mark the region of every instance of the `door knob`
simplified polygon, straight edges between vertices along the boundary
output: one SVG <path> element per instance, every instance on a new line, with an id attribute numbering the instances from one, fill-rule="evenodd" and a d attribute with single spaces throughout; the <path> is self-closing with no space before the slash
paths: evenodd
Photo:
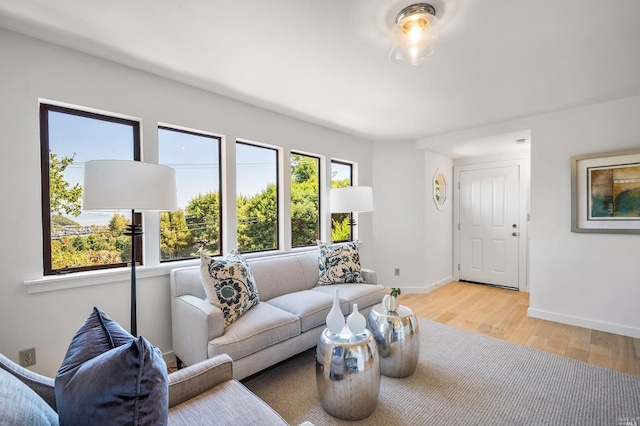
<path id="1" fill-rule="evenodd" d="M 514 232 L 513 231 L 512 236 L 516 237 L 520 235 L 518 234 L 520 233 Z"/>

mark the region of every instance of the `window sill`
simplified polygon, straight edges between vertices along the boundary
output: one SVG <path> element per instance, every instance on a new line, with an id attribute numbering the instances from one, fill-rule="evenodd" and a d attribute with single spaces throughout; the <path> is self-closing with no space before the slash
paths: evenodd
<path id="1" fill-rule="evenodd" d="M 103 270 L 69 273 L 61 275 L 53 275 L 31 280 L 26 280 L 22 282 L 26 288 L 28 294 L 33 294 L 88 286 L 105 284 L 124 281 L 130 281 L 131 273 L 131 269 L 128 267 Z M 138 279 L 158 276 L 169 275 L 169 271 L 176 268 L 194 266 L 199 263 L 199 259 L 193 259 L 184 261 L 170 262 L 152 266 L 136 266 L 136 278 Z"/>
<path id="2" fill-rule="evenodd" d="M 120 268 L 71 273 L 67 274 L 46 276 L 41 278 L 23 281 L 23 284 L 26 288 L 28 294 L 34 294 L 53 291 L 119 282 L 125 281 L 129 283 L 131 275 L 131 269 L 127 267 L 125 268 Z M 152 266 L 136 266 L 136 277 L 137 279 L 169 275 L 170 270 L 178 268 L 191 267 L 199 265 L 200 259 L 181 260 L 180 261 L 168 262 Z M 295 248 L 287 252 L 279 250 L 264 252 L 247 253 L 242 255 L 249 259 L 254 258 L 275 257 L 290 254 L 313 251 L 318 249 L 314 246 Z"/>

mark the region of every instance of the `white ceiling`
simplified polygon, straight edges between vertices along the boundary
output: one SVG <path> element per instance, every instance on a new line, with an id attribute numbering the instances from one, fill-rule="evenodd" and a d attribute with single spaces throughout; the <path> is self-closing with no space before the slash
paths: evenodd
<path id="1" fill-rule="evenodd" d="M 54 0 L 0 0 L 0 26 L 157 74 L 274 111 L 376 141 L 416 140 L 527 116 L 640 94 L 640 0 L 431 0 L 441 24 L 442 49 L 432 60 L 415 67 L 405 67 L 389 62 L 390 36 L 396 13 L 412 0 L 325 0 L 312 2 L 301 0 Z"/>

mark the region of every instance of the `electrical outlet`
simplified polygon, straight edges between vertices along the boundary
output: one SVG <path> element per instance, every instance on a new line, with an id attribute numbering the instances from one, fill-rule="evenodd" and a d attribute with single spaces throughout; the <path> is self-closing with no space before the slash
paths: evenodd
<path id="1" fill-rule="evenodd" d="M 399 276 L 400 274 L 400 268 L 395 268 L 394 274 L 396 275 L 394 276 Z"/>
<path id="2" fill-rule="evenodd" d="M 36 364 L 36 349 L 34 348 L 29 348 L 31 349 L 26 349 L 19 352 L 19 364 L 23 367 L 28 367 L 32 366 Z"/>

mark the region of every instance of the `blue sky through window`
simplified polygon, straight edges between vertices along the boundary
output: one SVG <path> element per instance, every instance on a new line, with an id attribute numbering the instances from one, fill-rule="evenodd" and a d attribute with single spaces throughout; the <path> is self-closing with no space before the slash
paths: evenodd
<path id="1" fill-rule="evenodd" d="M 72 186 L 78 183 L 83 184 L 84 163 L 89 160 L 108 159 L 132 160 L 134 156 L 133 132 L 131 126 L 123 124 L 53 111 L 48 111 L 49 135 L 49 149 L 60 157 L 74 157 L 74 164 L 68 166 L 64 173 L 64 178 Z M 112 216 L 113 212 L 83 212 L 79 217 L 64 215 L 82 225 L 106 225 Z M 122 212 L 129 217 L 131 212 Z"/>
<path id="2" fill-rule="evenodd" d="M 176 183 L 178 199 L 178 206 L 183 209 L 187 206 L 192 199 L 201 194 L 212 192 L 218 192 L 219 186 L 219 138 L 159 128 L 158 132 L 159 154 L 159 163 L 172 167 L 176 170 Z"/>

